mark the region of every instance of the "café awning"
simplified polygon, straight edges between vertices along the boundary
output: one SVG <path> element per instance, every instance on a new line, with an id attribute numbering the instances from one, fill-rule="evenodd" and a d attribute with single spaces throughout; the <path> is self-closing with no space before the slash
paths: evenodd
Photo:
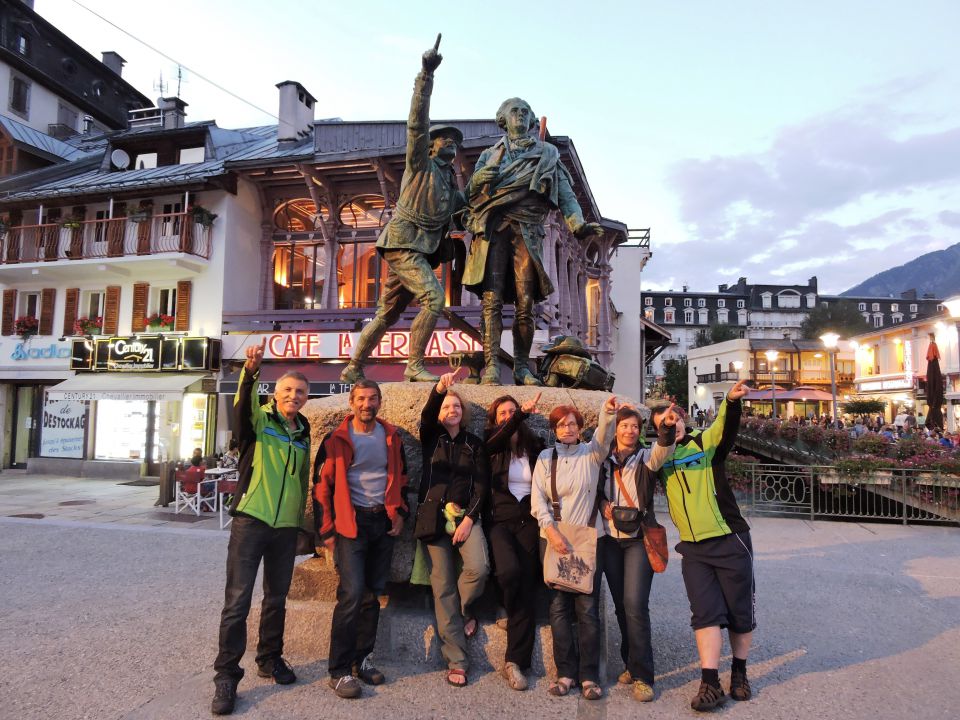
<path id="1" fill-rule="evenodd" d="M 106 400 L 147 401 L 181 400 L 185 392 L 202 392 L 202 382 L 210 374 L 178 373 L 85 373 L 76 375 L 48 389 L 48 398 L 78 401 Z"/>

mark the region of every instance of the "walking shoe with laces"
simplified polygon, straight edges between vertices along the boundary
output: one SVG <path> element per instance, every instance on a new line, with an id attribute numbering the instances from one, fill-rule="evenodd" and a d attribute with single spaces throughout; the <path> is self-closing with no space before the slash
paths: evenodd
<path id="1" fill-rule="evenodd" d="M 330 676 L 328 683 L 338 697 L 348 699 L 356 698 L 360 696 L 362 691 L 361 686 L 357 679 L 350 675 L 345 675 L 338 678 Z"/>
<path id="2" fill-rule="evenodd" d="M 277 657 L 258 666 L 257 674 L 261 677 L 268 678 L 272 677 L 275 683 L 283 685 L 295 683 L 296 679 L 296 675 L 288 663 L 281 657 Z"/>
<path id="3" fill-rule="evenodd" d="M 650 702 L 654 700 L 655 694 L 653 687 L 641 680 L 634 680 L 632 684 L 633 685 L 632 692 L 634 699 L 640 702 Z"/>
<path id="4" fill-rule="evenodd" d="M 752 693 L 748 678 L 745 672 L 731 671 L 730 684 L 730 696 L 738 701 L 749 701 L 752 697 Z"/>
<path id="5" fill-rule="evenodd" d="M 237 681 L 230 679 L 216 681 L 215 694 L 211 706 L 211 712 L 216 715 L 229 715 L 234 711 L 237 696 L 236 691 L 237 685 Z"/>
<path id="6" fill-rule="evenodd" d="M 701 682 L 698 693 L 695 698 L 691 701 L 691 709 L 698 711 L 702 711 L 711 710 L 725 703 L 727 698 L 722 689 L 713 686 L 705 682 Z"/>
<path id="7" fill-rule="evenodd" d="M 371 664 L 370 655 L 367 655 L 360 664 L 353 664 L 352 675 L 369 685 L 382 685 L 385 681 L 385 675 Z"/>

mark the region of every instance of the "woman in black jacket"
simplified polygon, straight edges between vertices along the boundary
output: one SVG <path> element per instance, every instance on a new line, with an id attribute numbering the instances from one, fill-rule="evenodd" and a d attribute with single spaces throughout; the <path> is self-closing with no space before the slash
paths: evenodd
<path id="1" fill-rule="evenodd" d="M 536 519 L 531 515 L 530 496 L 532 473 L 544 442 L 526 426 L 525 419 L 537 409 L 540 393 L 535 398 L 521 405 L 510 394 L 497 398 L 488 408 L 485 440 L 491 466 L 490 503 L 492 519 L 489 532 L 496 577 L 501 589 L 508 618 L 505 662 L 502 673 L 510 687 L 516 690 L 526 690 L 527 682 L 524 672 L 530 667 L 535 628 L 535 606 L 537 590 L 542 581 L 539 557 L 539 531 Z"/>
<path id="2" fill-rule="evenodd" d="M 430 576 L 442 653 L 448 665 L 447 683 L 459 687 L 467 685 L 468 660 L 466 640 L 476 632 L 477 622 L 469 613 L 470 605 L 482 594 L 489 569 L 486 541 L 480 523 L 488 490 L 490 464 L 482 440 L 465 429 L 468 424 L 467 405 L 458 394 L 450 389 L 456 381 L 457 373 L 443 374 L 422 409 L 420 434 L 423 457 L 423 473 L 419 490 L 419 502 L 423 503 L 431 489 L 456 516 L 452 535 L 442 531 L 439 536 L 424 543 L 430 560 Z M 455 553 L 459 553 L 463 566 L 458 579 Z"/>

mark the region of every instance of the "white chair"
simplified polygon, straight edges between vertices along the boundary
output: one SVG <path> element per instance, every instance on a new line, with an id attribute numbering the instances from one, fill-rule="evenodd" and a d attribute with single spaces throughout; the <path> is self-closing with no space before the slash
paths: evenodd
<path id="1" fill-rule="evenodd" d="M 179 513 L 182 505 L 184 510 L 190 508 L 198 517 L 202 511 L 217 512 L 218 495 L 217 490 L 218 478 L 204 479 L 204 471 L 202 467 L 192 467 L 186 471 L 180 471 L 176 473 L 175 504 L 175 513 Z"/>

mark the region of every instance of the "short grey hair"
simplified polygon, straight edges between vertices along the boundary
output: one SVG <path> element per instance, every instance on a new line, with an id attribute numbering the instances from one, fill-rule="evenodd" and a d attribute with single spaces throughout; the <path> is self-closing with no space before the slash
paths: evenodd
<path id="1" fill-rule="evenodd" d="M 276 382 L 275 387 L 279 385 L 285 379 L 291 378 L 305 384 L 309 392 L 310 382 L 304 374 L 298 371 L 287 371 L 278 378 Z"/>

